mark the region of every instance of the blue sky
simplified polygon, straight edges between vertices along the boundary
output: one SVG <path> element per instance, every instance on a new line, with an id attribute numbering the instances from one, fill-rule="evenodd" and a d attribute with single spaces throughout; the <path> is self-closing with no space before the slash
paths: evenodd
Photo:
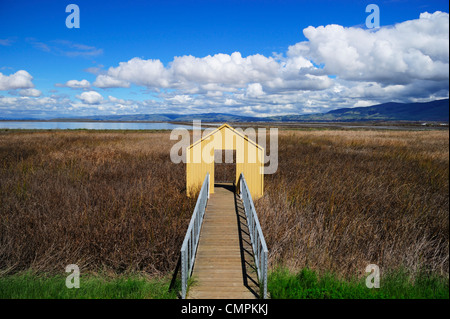
<path id="1" fill-rule="evenodd" d="M 99 114 L 164 113 L 193 113 L 216 112 L 261 116 L 275 114 L 299 114 L 325 111 L 341 107 L 363 106 L 389 101 L 424 101 L 448 97 L 448 1 L 183 1 L 16 1 L 0 0 L 0 118 L 77 116 Z M 365 24 L 367 4 L 376 3 L 380 10 L 380 30 L 368 30 Z M 80 7 L 80 29 L 67 29 L 65 8 L 72 2 Z"/>

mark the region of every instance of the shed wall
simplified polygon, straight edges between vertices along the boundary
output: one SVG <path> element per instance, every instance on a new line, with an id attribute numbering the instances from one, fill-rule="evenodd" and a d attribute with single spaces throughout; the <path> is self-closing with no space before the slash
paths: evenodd
<path id="1" fill-rule="evenodd" d="M 210 192 L 214 194 L 214 150 L 236 150 L 236 177 L 235 181 L 237 185 L 240 174 L 244 173 L 251 194 L 254 200 L 261 197 L 263 193 L 264 163 L 264 149 L 252 141 L 237 132 L 227 125 L 221 127 L 197 142 L 188 147 L 186 151 L 186 186 L 188 196 L 194 196 L 199 189 L 207 173 L 210 172 Z"/>

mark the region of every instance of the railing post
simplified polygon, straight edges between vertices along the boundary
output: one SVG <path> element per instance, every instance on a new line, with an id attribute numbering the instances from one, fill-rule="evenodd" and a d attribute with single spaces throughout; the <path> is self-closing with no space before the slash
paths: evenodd
<path id="1" fill-rule="evenodd" d="M 187 282 L 186 271 L 186 251 L 181 250 L 181 259 L 182 285 L 182 299 L 185 299 L 186 297 Z"/>
<path id="2" fill-rule="evenodd" d="M 268 270 L 268 251 L 264 251 L 263 256 L 264 254 L 264 263 L 263 268 L 264 266 L 263 287 L 263 298 L 266 299 L 267 299 L 267 290 Z"/>
<path id="3" fill-rule="evenodd" d="M 210 196 L 210 176 L 208 172 L 207 174 L 207 197 L 209 200 Z"/>
<path id="4" fill-rule="evenodd" d="M 241 173 L 240 176 L 238 183 L 239 181 L 239 193 L 241 194 L 239 194 L 241 201 L 243 197 L 242 190 L 242 181 L 243 173 Z"/>

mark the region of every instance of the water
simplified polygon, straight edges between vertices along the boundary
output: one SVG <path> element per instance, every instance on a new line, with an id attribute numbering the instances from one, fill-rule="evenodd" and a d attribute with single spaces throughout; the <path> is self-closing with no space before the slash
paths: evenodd
<path id="1" fill-rule="evenodd" d="M 192 129 L 192 126 L 182 125 L 167 123 L 151 123 L 129 122 L 50 122 L 28 121 L 0 121 L 0 129 L 41 129 L 45 130 L 54 129 L 58 129 L 62 130 L 69 129 L 81 129 L 104 130 L 170 130 L 178 128 Z"/>
<path id="2" fill-rule="evenodd" d="M 0 121 L 0 129 L 22 129 L 45 130 L 58 129 L 62 130 L 69 129 L 81 129 L 104 130 L 172 130 L 176 128 L 184 128 L 192 131 L 192 126 L 162 122 L 156 123 L 130 122 L 67 122 L 23 121 Z M 430 126 L 414 125 L 408 126 L 404 125 L 400 126 L 392 125 L 383 126 L 365 125 L 354 125 L 338 123 L 281 123 L 273 124 L 273 127 L 284 128 L 318 127 L 333 128 L 356 128 L 371 129 L 394 130 L 409 130 L 448 129 L 448 124 L 444 126 Z M 212 127 L 220 126 L 223 123 L 201 123 L 202 125 Z"/>

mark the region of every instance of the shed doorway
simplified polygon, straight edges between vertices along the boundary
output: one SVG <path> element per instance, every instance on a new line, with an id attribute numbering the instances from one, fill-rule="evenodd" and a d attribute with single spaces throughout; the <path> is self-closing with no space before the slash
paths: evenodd
<path id="1" fill-rule="evenodd" d="M 236 181 L 236 150 L 214 150 L 214 181 L 219 184 L 228 183 L 235 185 Z"/>

